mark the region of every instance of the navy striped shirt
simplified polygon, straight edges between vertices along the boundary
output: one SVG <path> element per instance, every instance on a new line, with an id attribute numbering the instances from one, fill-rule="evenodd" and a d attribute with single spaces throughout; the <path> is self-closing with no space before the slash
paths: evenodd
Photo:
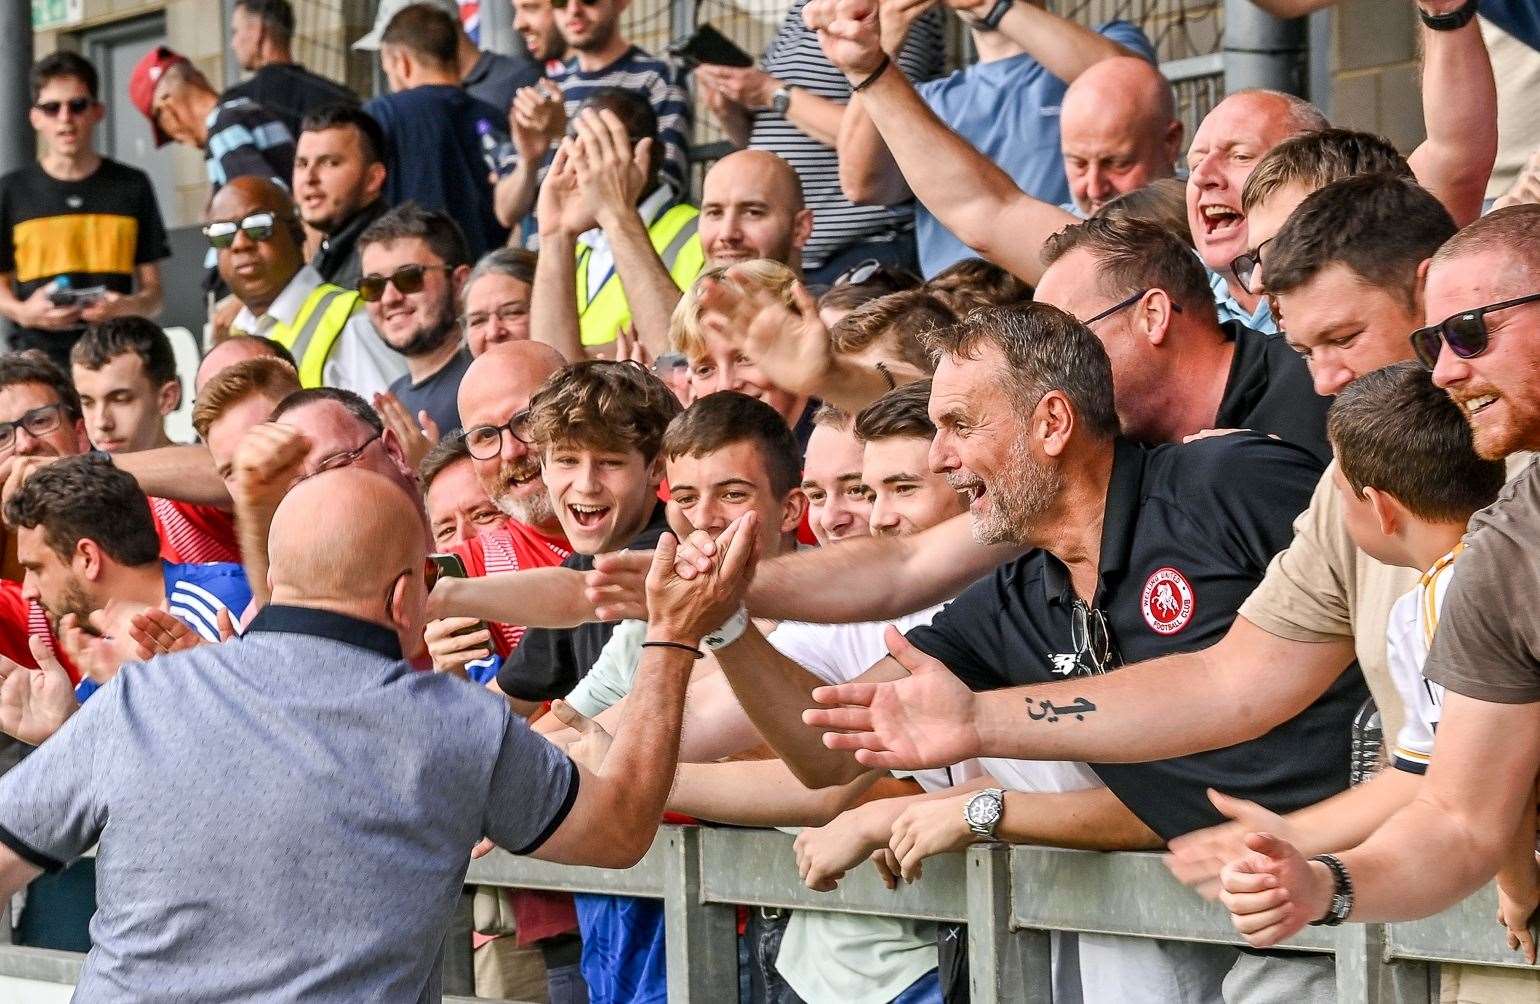
<path id="1" fill-rule="evenodd" d="M 852 205 L 840 189 L 837 151 L 804 133 L 783 116 L 772 111 L 755 112 L 748 147 L 772 151 L 790 163 L 801 179 L 806 203 L 814 216 L 814 229 L 801 257 L 806 268 L 817 269 L 842 248 L 872 240 L 889 239 L 911 223 L 914 205 L 909 201 L 892 207 Z M 794 0 L 761 61 L 761 68 L 784 84 L 845 105 L 850 100 L 851 88 L 845 76 L 826 59 L 814 32 L 803 23 L 802 12 L 808 0 Z M 922 81 L 938 76 L 944 69 L 945 49 L 943 11 L 939 6 L 916 20 L 896 61 L 911 80 Z"/>
<path id="2" fill-rule="evenodd" d="M 659 139 L 663 145 L 664 155 L 661 171 L 663 177 L 678 196 L 687 197 L 689 190 L 689 141 L 692 113 L 689 96 L 674 66 L 632 45 L 622 56 L 604 68 L 592 72 L 580 69 L 575 58 L 567 63 L 565 74 L 559 80 L 569 123 L 575 118 L 582 103 L 595 91 L 602 88 L 619 88 L 639 93 L 647 99 L 658 119 Z"/>
<path id="3" fill-rule="evenodd" d="M 205 146 L 206 168 L 212 191 L 216 192 L 232 178 L 253 175 L 270 178 L 286 189 L 290 186 L 296 143 L 288 128 L 274 115 L 248 98 L 239 97 L 214 106 L 206 121 L 208 139 Z"/>

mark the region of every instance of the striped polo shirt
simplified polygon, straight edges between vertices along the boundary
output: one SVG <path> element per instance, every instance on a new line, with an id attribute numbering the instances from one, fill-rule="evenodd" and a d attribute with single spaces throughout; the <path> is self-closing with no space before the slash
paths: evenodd
<path id="1" fill-rule="evenodd" d="M 658 119 L 658 133 L 665 152 L 660 173 L 677 195 L 684 196 L 689 192 L 689 142 L 692 114 L 689 96 L 675 67 L 634 45 L 611 64 L 596 71 L 585 71 L 580 68 L 575 57 L 567 63 L 565 72 L 560 80 L 568 121 L 573 120 L 583 102 L 597 90 L 604 88 L 619 88 L 639 93 L 647 99 Z"/>
<path id="2" fill-rule="evenodd" d="M 852 205 L 840 189 L 837 151 L 802 132 L 782 115 L 768 110 L 755 113 L 748 147 L 773 151 L 792 165 L 802 182 L 806 204 L 814 216 L 814 229 L 801 255 L 805 268 L 816 269 L 845 247 L 875 240 L 888 240 L 912 224 L 913 202 L 892 207 Z M 794 0 L 760 63 L 763 70 L 786 85 L 845 105 L 851 98 L 851 85 L 823 54 L 815 33 L 804 25 L 802 14 L 808 0 Z M 896 61 L 911 80 L 922 81 L 938 76 L 944 68 L 943 10 L 937 7 L 916 20 Z"/>
<path id="3" fill-rule="evenodd" d="M 248 175 L 267 177 L 288 189 L 292 173 L 296 142 L 288 128 L 275 116 L 248 98 L 237 98 L 215 105 L 206 119 L 205 165 L 212 192 L 216 192 L 232 178 Z"/>

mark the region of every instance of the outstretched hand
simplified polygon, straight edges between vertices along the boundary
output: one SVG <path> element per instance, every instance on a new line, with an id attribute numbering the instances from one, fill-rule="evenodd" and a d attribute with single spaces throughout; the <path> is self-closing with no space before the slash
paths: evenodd
<path id="1" fill-rule="evenodd" d="M 850 78 L 865 78 L 877 69 L 884 57 L 878 3 L 874 0 L 812 0 L 803 9 L 804 24 L 816 33 L 821 47 L 831 63 Z"/>
<path id="2" fill-rule="evenodd" d="M 600 773 L 605 758 L 613 742 L 613 737 L 603 726 L 579 712 L 564 701 L 559 699 L 551 703 L 551 713 L 564 724 L 578 733 L 578 738 L 566 746 L 567 755 L 593 773 Z"/>
<path id="3" fill-rule="evenodd" d="M 1222 867 L 1248 854 L 1245 835 L 1255 832 L 1272 833 L 1291 843 L 1299 842 L 1294 827 L 1282 816 L 1256 803 L 1224 794 L 1210 788 L 1208 795 L 1211 802 L 1229 821 L 1183 835 L 1170 841 L 1164 862 L 1176 878 L 1195 889 L 1204 899 L 1213 900 L 1219 896 Z"/>
<path id="4" fill-rule="evenodd" d="M 584 598 L 593 607 L 598 621 L 607 622 L 626 619 L 647 620 L 646 578 L 653 562 L 653 552 L 624 550 L 595 555 L 592 570 L 584 574 Z"/>
<path id="5" fill-rule="evenodd" d="M 0 730 L 25 743 L 36 746 L 52 736 L 79 707 L 69 676 L 41 638 L 33 636 L 29 638 L 29 647 L 39 668 L 34 671 L 0 656 Z"/>
<path id="6" fill-rule="evenodd" d="M 830 333 L 820 318 L 815 300 L 800 282 L 791 287 L 790 302 L 766 288 L 738 283 L 731 271 L 720 281 L 703 280 L 699 298 L 702 326 L 754 361 L 766 378 L 782 389 L 809 396 L 817 395 L 834 364 Z"/>
<path id="7" fill-rule="evenodd" d="M 1230 913 L 1233 925 L 1251 946 L 1258 948 L 1272 947 L 1297 933 L 1310 922 L 1324 916 L 1330 906 L 1333 884 L 1330 873 L 1323 864 L 1309 861 L 1291 844 L 1269 833 L 1249 833 L 1244 840 L 1249 853 L 1225 866 L 1222 871 L 1220 900 Z"/>
<path id="8" fill-rule="evenodd" d="M 854 751 L 856 760 L 869 768 L 914 770 L 947 766 L 982 754 L 977 722 L 977 696 L 939 661 L 916 649 L 895 627 L 888 626 L 885 638 L 891 657 L 911 674 L 896 681 L 820 687 L 812 691 L 813 700 L 830 707 L 809 709 L 802 714 L 805 724 L 826 729 L 823 742 L 829 749 Z"/>

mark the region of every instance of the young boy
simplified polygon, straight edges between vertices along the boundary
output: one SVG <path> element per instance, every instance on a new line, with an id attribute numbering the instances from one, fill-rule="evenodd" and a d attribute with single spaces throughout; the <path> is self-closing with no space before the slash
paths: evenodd
<path id="1" fill-rule="evenodd" d="M 1235 821 L 1172 840 L 1168 863 L 1176 875 L 1209 896 L 1217 892 L 1217 874 L 1222 865 L 1246 852 L 1241 841 L 1247 831 L 1264 830 L 1284 838 L 1308 855 L 1352 848 L 1413 797 L 1433 753 L 1443 688 L 1422 676 L 1422 665 L 1438 622 L 1439 608 L 1454 571 L 1469 517 L 1495 500 L 1505 480 L 1503 463 L 1480 459 L 1473 450 L 1469 425 L 1459 409 L 1416 363 L 1392 365 L 1360 377 L 1337 396 L 1329 412 L 1328 433 L 1337 463 L 1333 476 L 1343 502 L 1347 532 L 1358 549 L 1382 563 L 1424 570 L 1417 587 L 1396 602 L 1388 629 L 1389 668 L 1405 707 L 1405 723 L 1396 737 L 1391 766 L 1366 783 L 1282 818 L 1251 803 L 1213 792 L 1214 804 Z M 1509 864 L 1499 876 L 1499 889 L 1516 894 L 1502 900 L 1512 947 L 1518 947 L 1520 931 L 1533 958 L 1527 927 L 1528 913 L 1515 917 L 1516 900 L 1539 895 L 1532 830 L 1516 840 Z"/>

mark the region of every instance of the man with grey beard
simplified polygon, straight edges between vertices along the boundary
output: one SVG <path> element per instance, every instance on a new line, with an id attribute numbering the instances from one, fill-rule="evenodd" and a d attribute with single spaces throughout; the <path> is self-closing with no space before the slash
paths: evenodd
<path id="1" fill-rule="evenodd" d="M 1115 672 L 1126 662 L 1205 647 L 1221 637 L 1273 558 L 1291 539 L 1293 518 L 1306 506 L 1321 472 L 1320 462 L 1301 448 L 1251 432 L 1144 448 L 1120 437 L 1109 358 L 1096 337 L 1073 317 L 1043 303 L 978 312 L 926 339 L 938 359 L 928 409 L 936 428 L 929 463 L 969 500 L 969 514 L 927 532 L 956 537 L 944 551 L 960 575 L 983 576 L 925 626 L 887 634 L 889 654 L 850 684 L 816 691 L 811 678 L 767 669 L 764 645 L 748 633 L 713 653 L 762 736 L 806 784 L 845 784 L 867 768 L 853 754 L 868 726 L 862 700 L 892 681 L 923 687 L 939 673 L 981 691 Z M 1367 693 L 1357 669 L 1346 672 L 1307 709 L 1262 737 L 1230 748 L 1145 764 L 1092 763 L 1091 767 L 1139 820 L 1165 840 L 1221 820 L 1205 790 L 1239 784 L 1268 806 L 1305 806 L 1313 795 L 1341 791 L 1352 717 Z M 1183 968 L 1210 1001 L 1221 982 L 1263 988 L 1252 1000 L 1315 1000 L 1334 977 L 1329 956 L 1266 961 L 1218 946 L 1189 958 Z M 794 597 L 754 590 L 748 608 L 758 616 L 838 621 L 883 618 L 870 587 L 816 611 Z M 1030 689 L 1013 727 L 1061 735 L 1099 712 L 1085 700 L 1032 701 Z M 849 584 L 886 540 L 876 539 L 783 559 Z M 695 563 L 716 548 L 698 533 L 680 550 L 681 563 Z M 999 808 L 974 834 L 991 840 L 1005 811 Z M 914 727 L 939 744 L 957 737 L 930 734 L 920 720 Z M 813 695 L 853 707 L 822 708 Z M 926 763 L 940 768 L 967 758 L 961 756 Z"/>
<path id="2" fill-rule="evenodd" d="M 450 550 L 461 557 L 471 577 L 559 565 L 571 552 L 542 478 L 540 455 L 528 442 L 524 424 L 530 399 L 548 378 L 565 364 L 557 350 L 538 342 L 519 341 L 493 345 L 471 363 L 460 380 L 457 401 L 467 446 L 478 481 L 489 499 L 507 518 L 502 527 L 490 529 Z M 443 616 L 431 623 L 426 634 L 436 665 L 449 668 L 495 655 L 506 656 L 521 639 L 525 628 L 492 620 L 481 630 L 476 616 Z"/>

